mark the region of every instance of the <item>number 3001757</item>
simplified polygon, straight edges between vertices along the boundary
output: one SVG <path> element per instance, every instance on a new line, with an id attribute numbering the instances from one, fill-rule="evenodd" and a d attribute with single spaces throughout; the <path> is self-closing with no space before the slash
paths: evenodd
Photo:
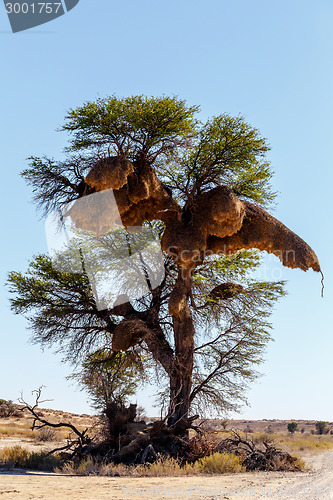
<path id="1" fill-rule="evenodd" d="M 51 2 L 44 3 L 40 2 L 26 3 L 17 3 L 9 2 L 5 4 L 6 8 L 7 14 L 43 14 L 41 13 L 50 14 L 57 14 L 59 10 L 62 6 L 62 2 L 56 3 L 49 3 Z"/>

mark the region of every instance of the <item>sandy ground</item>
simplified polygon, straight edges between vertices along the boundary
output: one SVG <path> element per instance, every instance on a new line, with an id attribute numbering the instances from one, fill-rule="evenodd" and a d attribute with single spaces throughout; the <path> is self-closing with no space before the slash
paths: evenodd
<path id="1" fill-rule="evenodd" d="M 0 473 L 0 499 L 33 500 L 37 499 L 50 500 L 110 500 L 148 498 L 173 499 L 180 498 L 189 498 L 193 500 L 206 499 L 217 500 L 221 499 L 270 498 L 274 500 L 284 498 L 292 499 L 317 500 L 333 499 L 333 450 L 307 459 L 308 465 L 312 467 L 311 472 L 288 473 L 284 472 L 269 472 L 237 474 L 232 475 L 167 478 L 120 478 L 98 477 L 83 477 L 31 472 L 21 472 L 17 471 Z"/>

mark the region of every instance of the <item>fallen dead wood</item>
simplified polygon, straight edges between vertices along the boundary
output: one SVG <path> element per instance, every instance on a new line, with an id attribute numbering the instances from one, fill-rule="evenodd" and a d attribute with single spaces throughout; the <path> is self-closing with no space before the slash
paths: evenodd
<path id="1" fill-rule="evenodd" d="M 233 436 L 219 442 L 214 451 L 223 452 L 229 452 L 241 457 L 243 466 L 250 471 L 256 470 L 265 471 L 295 471 L 300 470 L 296 457 L 294 457 L 278 448 L 272 443 L 262 442 L 262 447 L 255 444 L 252 438 L 240 436 L 237 432 L 233 431 Z"/>

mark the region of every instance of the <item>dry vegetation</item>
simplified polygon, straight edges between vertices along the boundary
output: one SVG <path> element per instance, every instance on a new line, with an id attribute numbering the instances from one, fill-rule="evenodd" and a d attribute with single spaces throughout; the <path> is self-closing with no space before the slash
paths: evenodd
<path id="1" fill-rule="evenodd" d="M 231 473 L 244 472 L 246 469 L 243 463 L 244 457 L 221 449 L 207 457 L 200 458 L 193 461 L 182 463 L 173 458 L 167 458 L 160 456 L 153 464 L 139 465 L 129 465 L 109 463 L 88 456 L 78 463 L 71 461 L 64 462 L 60 456 L 49 455 L 49 450 L 66 441 L 68 431 L 61 429 L 44 428 L 36 431 L 31 431 L 31 417 L 29 413 L 15 411 L 14 415 L 0 419 L 0 467 L 7 469 L 19 468 L 57 471 L 65 474 L 107 476 L 152 477 L 187 476 L 191 475 Z M 304 431 L 291 434 L 287 432 L 287 421 L 233 421 L 209 420 L 202 425 L 208 429 L 207 445 L 213 449 L 216 442 L 234 437 L 232 429 L 237 430 L 239 437 L 251 440 L 257 449 L 263 450 L 272 445 L 284 452 L 290 453 L 298 457 L 295 463 L 299 470 L 304 470 L 304 463 L 301 457 L 311 454 L 322 452 L 333 448 L 333 434 L 317 435 L 312 433 L 315 427 L 315 421 L 298 421 L 298 429 Z M 61 421 L 67 421 L 75 424 L 80 429 L 96 427 L 97 418 L 87 415 L 79 415 L 46 409 L 40 409 L 41 416 L 55 423 Z M 257 432 L 244 432 L 255 428 Z"/>
<path id="2" fill-rule="evenodd" d="M 45 445 L 48 449 L 50 443 L 57 443 L 64 442 L 68 435 L 68 429 L 57 429 L 45 428 L 38 430 L 32 430 L 32 421 L 31 414 L 26 410 L 22 410 L 22 405 L 14 405 L 14 411 L 12 415 L 0 418 L 0 448 L 6 446 L 6 442 L 19 441 L 19 444 L 25 444 L 29 447 L 38 444 Z M 38 409 L 39 415 L 44 418 L 53 423 L 61 421 L 73 423 L 81 432 L 87 428 L 91 431 L 98 425 L 98 418 L 85 414 L 81 415 L 49 409 Z"/>

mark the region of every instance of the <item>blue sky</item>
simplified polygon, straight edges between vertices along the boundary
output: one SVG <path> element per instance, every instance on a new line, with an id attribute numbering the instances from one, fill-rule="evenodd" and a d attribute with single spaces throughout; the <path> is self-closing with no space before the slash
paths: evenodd
<path id="1" fill-rule="evenodd" d="M 272 148 L 269 157 L 275 173 L 273 184 L 279 193 L 277 206 L 273 214 L 308 242 L 318 254 L 325 276 L 325 298 L 320 298 L 320 277 L 315 273 L 283 268 L 277 259 L 267 259 L 266 278 L 286 279 L 288 295 L 278 304 L 272 317 L 274 342 L 269 345 L 260 371 L 264 374 L 248 393 L 250 407 L 244 409 L 242 418 L 296 418 L 333 420 L 333 401 L 331 391 L 333 381 L 332 358 L 332 222 L 331 218 L 333 103 L 333 3 L 327 0 L 310 1 L 224 0 L 152 0 L 117 2 L 110 0 L 80 0 L 78 7 L 47 25 L 13 35 L 4 8 L 0 5 L 1 118 L 1 217 L 3 229 L 0 267 L 2 286 L 9 270 L 26 270 L 28 260 L 35 254 L 47 251 L 43 224 L 30 201 L 32 193 L 19 176 L 28 156 L 45 154 L 59 158 L 66 143 L 66 134 L 57 132 L 67 110 L 87 100 L 112 94 L 176 95 L 201 106 L 201 119 L 226 112 L 236 115 L 240 113 L 268 139 Z M 61 363 L 61 357 L 31 344 L 26 320 L 10 313 L 7 289 L 1 286 L 0 398 L 16 399 L 22 389 L 27 399 L 31 391 L 43 383 L 46 387 L 44 397 L 53 398 L 52 407 L 77 412 L 89 412 L 85 394 L 65 381 L 71 367 Z M 153 414 L 147 390 L 138 399 Z"/>

